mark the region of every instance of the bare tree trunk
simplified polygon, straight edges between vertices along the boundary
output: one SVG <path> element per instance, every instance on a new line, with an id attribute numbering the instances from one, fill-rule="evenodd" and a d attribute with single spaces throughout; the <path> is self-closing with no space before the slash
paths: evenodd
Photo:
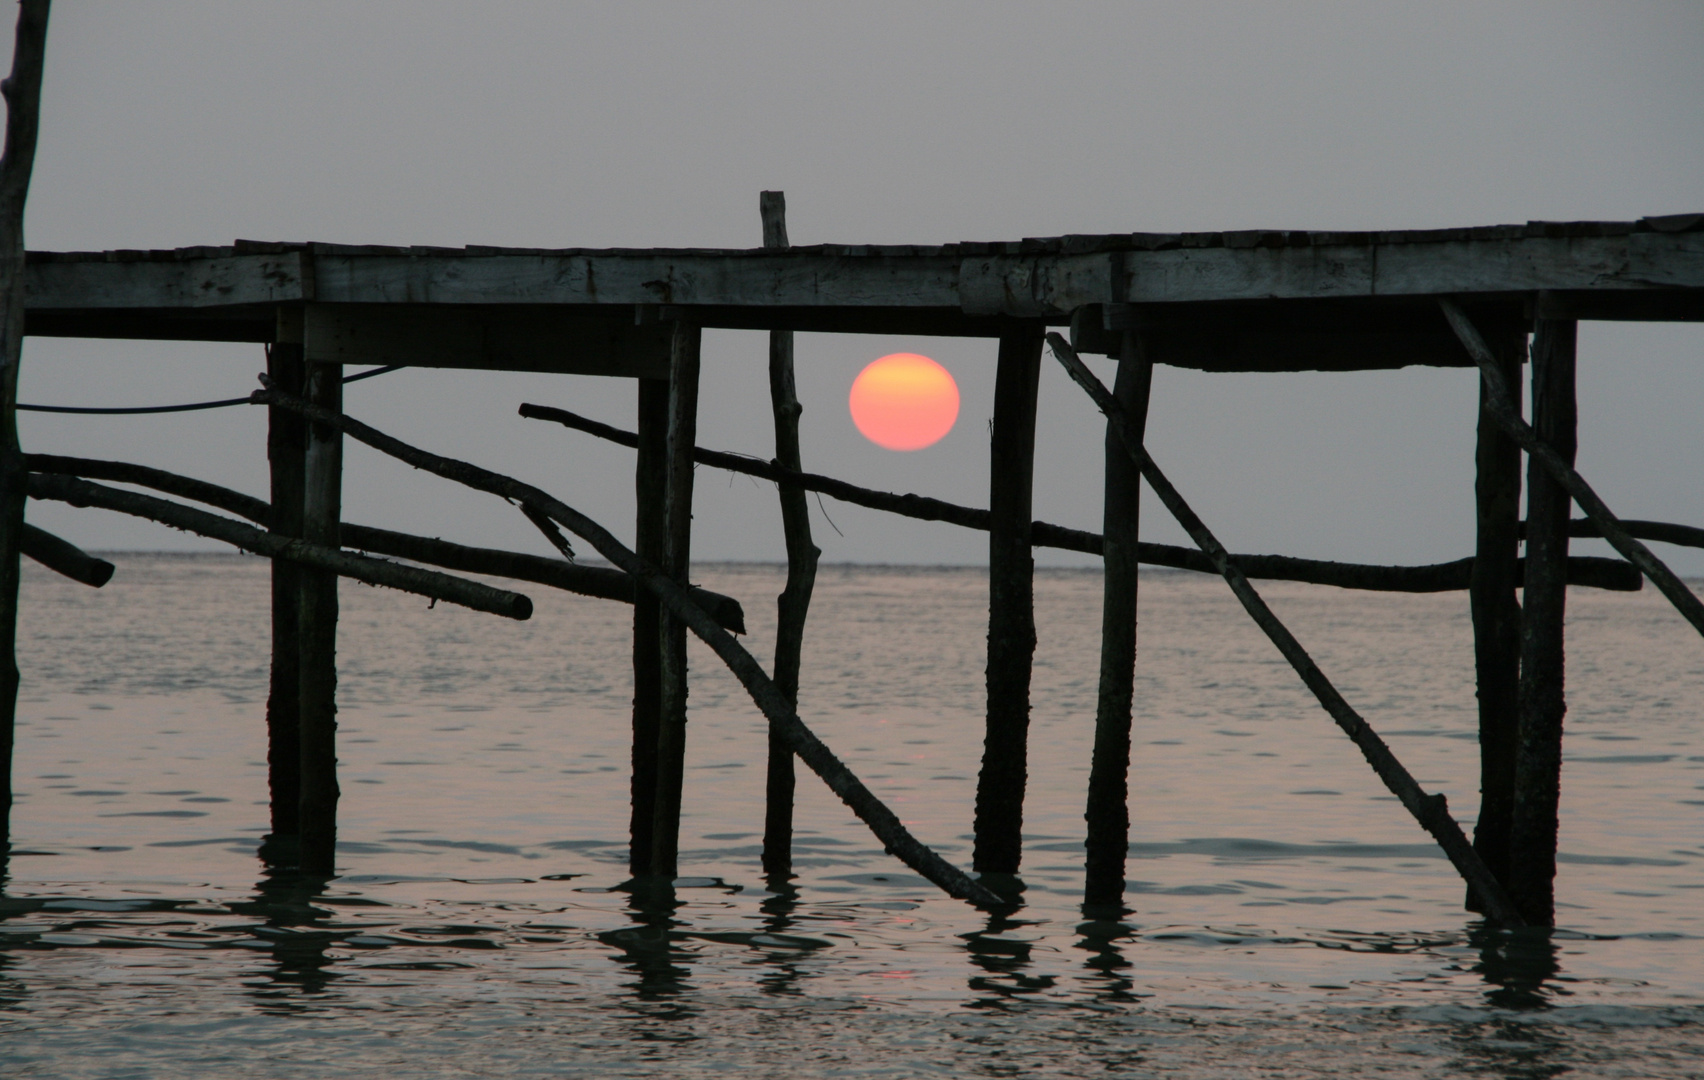
<path id="1" fill-rule="evenodd" d="M 1485 384 L 1480 380 L 1476 457 L 1476 551 L 1469 588 L 1474 641 L 1481 766 L 1481 804 L 1473 844 L 1490 871 L 1506 886 L 1509 882 L 1509 831 L 1513 806 L 1518 718 L 1517 698 L 1520 661 L 1519 544 L 1521 451 L 1501 428 L 1492 412 Z M 1526 340 L 1523 331 L 1499 339 L 1499 367 L 1509 386 L 1520 387 Z M 1469 910 L 1482 910 L 1482 905 L 1470 892 L 1465 903 Z"/>
<path id="2" fill-rule="evenodd" d="M 9 849 L 16 703 L 20 682 L 16 649 L 20 557 L 26 500 L 25 473 L 16 422 L 17 391 L 25 315 L 24 276 L 25 252 L 24 215 L 38 136 L 40 95 L 50 3 L 46 0 L 21 0 L 16 26 L 12 73 L 0 86 L 8 111 L 4 150 L 0 158 L 0 861 Z"/>
<path id="3" fill-rule="evenodd" d="M 1515 757 L 1509 875 L 1504 879 L 1525 920 L 1534 925 L 1553 925 L 1564 713 L 1564 624 L 1570 497 L 1536 460 L 1529 462 L 1527 572 L 1522 613 L 1518 748 Z M 1533 427 L 1570 467 L 1577 447 L 1575 384 L 1577 325 L 1573 320 L 1540 317 L 1535 328 L 1533 358 Z"/>
<path id="4" fill-rule="evenodd" d="M 1109 421 L 1105 437 L 1103 615 L 1096 722 L 1086 812 L 1085 906 L 1104 907 L 1120 905 L 1124 895 L 1129 826 L 1128 792 L 1135 661 L 1137 653 L 1140 473 Z M 1143 438 L 1149 403 L 1153 364 L 1134 331 L 1125 331 L 1114 391 L 1137 437 Z"/>
<path id="5" fill-rule="evenodd" d="M 1039 328 L 1026 327 L 1006 333 L 1000 338 L 991 442 L 990 495 L 990 599 L 987 643 L 985 743 L 976 797 L 973 868 L 984 873 L 1016 874 L 1021 863 L 1023 806 L 1027 779 L 1027 740 L 1030 710 L 1029 690 L 1035 640 L 1031 530 L 1035 414 L 1042 342 Z"/>
<path id="6" fill-rule="evenodd" d="M 634 697 L 633 702 L 630 843 L 629 871 L 635 878 L 651 875 L 657 784 L 657 758 L 661 708 L 662 662 L 661 606 L 655 597 L 645 592 L 634 597 L 633 634 Z M 660 379 L 640 379 L 638 390 L 638 448 L 635 479 L 636 501 L 635 551 L 650 565 L 663 565 L 665 550 L 665 498 L 667 476 L 668 382 Z"/>
<path id="7" fill-rule="evenodd" d="M 300 668 L 299 677 L 300 786 L 299 819 L 302 870 L 327 877 L 335 873 L 336 811 L 340 794 L 336 765 L 336 645 L 339 608 L 336 575 L 312 569 L 302 571 L 299 613 Z M 334 548 L 340 541 L 342 438 L 340 430 L 325 424 L 309 424 L 304 464 L 303 538 L 309 542 Z M 342 411 L 342 365 L 311 362 L 306 369 L 306 396 L 308 401 L 334 412 Z"/>
<path id="8" fill-rule="evenodd" d="M 25 522 L 20 537 L 20 551 L 24 555 L 63 576 L 98 589 L 110 581 L 115 569 L 113 564 L 88 554 L 67 541 Z"/>
<path id="9" fill-rule="evenodd" d="M 805 489 L 785 481 L 778 487 L 788 564 L 787 581 L 778 599 L 778 618 L 773 674 L 778 689 L 796 709 L 804 632 L 820 550 L 813 543 Z M 774 878 L 790 876 L 795 778 L 792 749 L 773 731 L 769 734 L 766 775 L 766 807 L 762 862 L 766 873 Z M 799 421 L 803 410 L 797 396 L 794 368 L 794 336 L 792 331 L 771 331 L 769 345 L 769 377 L 776 446 L 774 464 L 792 473 L 803 471 L 799 439 Z M 765 247 L 786 249 L 785 201 L 782 192 L 763 192 L 760 200 Z"/>
<path id="10" fill-rule="evenodd" d="M 286 863 L 299 859 L 300 747 L 300 659 L 299 624 L 302 576 L 300 567 L 292 561 L 274 558 L 271 569 L 271 603 L 272 637 L 269 693 L 267 702 L 268 760 L 271 822 L 268 850 Z M 269 531 L 282 537 L 301 538 L 303 525 L 304 472 L 307 434 L 304 420 L 285 410 L 272 408 L 268 410 L 268 454 L 270 481 Z M 271 385 L 285 393 L 302 396 L 305 381 L 300 310 L 280 312 L 280 334 L 268 352 L 267 363 Z"/>
<path id="11" fill-rule="evenodd" d="M 692 451 L 695 444 L 701 329 L 691 323 L 677 322 L 672 339 L 669 390 L 669 421 L 667 442 L 663 569 L 683 590 L 688 587 L 694 466 Z M 657 744 L 657 789 L 653 822 L 651 874 L 670 879 L 677 875 L 687 715 L 687 680 L 686 624 L 666 610 L 660 620 L 661 655 L 659 725 Z"/>

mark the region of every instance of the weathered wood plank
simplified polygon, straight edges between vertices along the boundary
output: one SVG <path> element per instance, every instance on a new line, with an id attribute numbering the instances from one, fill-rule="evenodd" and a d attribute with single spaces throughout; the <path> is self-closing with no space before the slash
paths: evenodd
<path id="1" fill-rule="evenodd" d="M 343 304 L 676 305 L 689 307 L 920 310 L 1060 320 L 1085 303 L 1192 303 L 1237 300 L 1505 294 L 1545 289 L 1601 293 L 1704 289 L 1704 232 L 1634 231 L 1631 227 L 1580 235 L 1544 235 L 1524 230 L 1457 230 L 1432 234 L 1353 234 L 1343 243 L 1326 234 L 1298 234 L 1305 242 L 1243 245 L 1235 234 L 1208 234 L 1199 245 L 1146 249 L 1133 236 L 1122 251 L 1067 252 L 1063 241 L 974 247 L 1012 249 L 971 255 L 973 245 L 904 249 L 570 251 L 391 251 L 373 254 L 315 244 L 311 250 L 187 257 L 138 253 L 135 259 L 37 257 L 26 267 L 27 304 L 36 310 L 173 309 L 313 301 Z M 1125 285 L 1113 289 L 1115 255 L 1126 266 Z"/>
<path id="2" fill-rule="evenodd" d="M 272 255 L 237 256 L 166 262 L 144 261 L 30 262 L 25 275 L 26 302 L 31 309 L 112 309 L 145 308 L 190 309 L 219 306 L 296 303 L 311 299 L 311 285 L 304 275 L 305 253 L 290 252 Z"/>

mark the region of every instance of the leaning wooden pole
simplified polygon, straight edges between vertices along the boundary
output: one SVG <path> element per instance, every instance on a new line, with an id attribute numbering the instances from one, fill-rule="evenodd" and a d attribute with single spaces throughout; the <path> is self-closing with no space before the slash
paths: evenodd
<path id="1" fill-rule="evenodd" d="M 524 553 L 476 547 L 343 521 L 339 530 L 343 548 L 400 558 L 452 570 L 539 583 L 578 594 L 633 604 L 637 596 L 632 578 L 615 568 L 583 565 Z M 42 454 L 25 454 L 25 463 L 31 471 L 113 481 L 147 487 L 223 509 L 264 526 L 273 521 L 270 503 L 218 485 L 153 468 L 130 463 Z M 695 587 L 690 590 L 695 602 L 710 612 L 720 625 L 738 634 L 745 633 L 743 608 L 734 598 Z M 446 595 L 438 598 L 458 602 Z"/>
<path id="2" fill-rule="evenodd" d="M 795 483 L 781 483 L 778 488 L 788 565 L 787 582 L 779 596 L 773 679 L 783 695 L 796 709 L 804 632 L 820 552 L 813 542 L 806 491 Z M 794 801 L 796 783 L 792 749 L 773 731 L 769 734 L 766 775 L 766 804 L 762 862 L 765 873 L 773 877 L 790 876 Z M 802 409 L 797 394 L 794 366 L 794 334 L 789 329 L 769 332 L 769 382 L 775 433 L 775 464 L 793 473 L 803 471 L 798 428 Z M 765 248 L 788 248 L 783 192 L 762 192 L 760 202 Z"/>
<path id="3" fill-rule="evenodd" d="M 24 468 L 16 421 L 17 387 L 25 318 L 24 271 L 25 255 L 24 214 L 36 148 L 49 0 L 22 0 L 16 25 L 12 72 L 0 85 L 7 107 L 7 128 L 0 163 L 0 859 L 9 846 L 16 703 L 20 682 L 16 651 L 20 558 L 26 498 Z"/>
<path id="4" fill-rule="evenodd" d="M 1493 874 L 1507 886 L 1510 854 L 1510 824 L 1513 809 L 1518 718 L 1517 701 L 1520 661 L 1519 543 L 1521 449 L 1499 426 L 1481 380 L 1475 457 L 1476 549 L 1469 589 L 1474 646 L 1481 774 L 1481 803 L 1474 834 L 1474 846 Z M 1520 387 L 1526 343 L 1524 327 L 1499 339 L 1498 367 L 1508 386 Z M 1471 893 L 1466 900 L 1469 910 L 1480 910 L 1479 902 Z"/>
<path id="5" fill-rule="evenodd" d="M 632 710 L 631 797 L 629 872 L 638 879 L 651 875 L 657 780 L 657 755 L 661 708 L 662 657 L 661 606 L 655 597 L 641 591 L 634 597 L 632 658 L 634 689 Z M 666 379 L 638 379 L 637 426 L 635 552 L 650 565 L 663 565 L 665 549 L 664 499 L 666 488 L 668 409 L 668 383 Z"/>
<path id="6" fill-rule="evenodd" d="M 1509 892 L 1528 924 L 1553 925 L 1564 714 L 1564 622 L 1571 500 L 1560 484 L 1535 460 L 1529 462 L 1527 569 L 1520 628 L 1519 717 L 1510 833 Z M 1536 323 L 1533 344 L 1533 425 L 1536 432 L 1571 467 L 1577 446 L 1577 408 L 1575 390 L 1577 323 L 1570 319 L 1543 317 L 1541 296 L 1541 316 Z"/>
<path id="7" fill-rule="evenodd" d="M 334 426 L 366 445 L 413 466 L 515 503 L 528 504 L 586 540 L 595 550 L 630 576 L 712 649 L 740 681 L 773 728 L 779 729 L 798 757 L 863 821 L 888 852 L 950 895 L 984 907 L 1003 906 L 1004 900 L 915 838 L 893 812 L 880 801 L 799 718 L 759 662 L 690 597 L 675 580 L 625 547 L 598 523 L 537 488 L 510 477 L 421 450 L 341 414 L 266 390 L 252 395 L 252 403 L 288 407 L 316 422 Z"/>
<path id="8" fill-rule="evenodd" d="M 990 443 L 989 617 L 987 643 L 985 741 L 975 803 L 973 868 L 982 873 L 1016 874 L 1021 864 L 1023 807 L 1027 778 L 1027 744 L 1030 713 L 1030 680 L 1036 639 L 1033 608 L 1032 499 L 1036 404 L 1042 345 L 1041 327 L 1023 326 L 1000 336 Z"/>
<path id="9" fill-rule="evenodd" d="M 339 608 L 337 575 L 310 569 L 302 571 L 298 620 L 300 650 L 299 689 L 300 786 L 298 819 L 302 868 L 306 873 L 329 876 L 335 873 L 336 812 L 340 794 L 336 766 L 336 645 Z M 305 450 L 302 532 L 306 541 L 329 547 L 338 546 L 341 510 L 342 432 L 331 425 L 309 423 Z M 342 411 L 342 364 L 313 362 L 310 352 L 306 369 L 306 400 L 334 413 Z"/>
<path id="10" fill-rule="evenodd" d="M 213 539 L 269 559 L 289 561 L 306 568 L 406 592 L 517 620 L 529 619 L 534 606 L 528 597 L 508 590 L 414 566 L 387 561 L 299 539 L 285 537 L 188 506 L 136 492 L 107 487 L 64 474 L 32 473 L 26 479 L 30 498 L 65 502 L 74 506 L 100 508 L 139 517 Z"/>
<path id="11" fill-rule="evenodd" d="M 1117 430 L 1126 450 L 1158 498 L 1201 549 L 1208 554 L 1254 621 L 1277 647 L 1341 729 L 1351 738 L 1379 777 L 1417 821 L 1435 839 L 1458 871 L 1484 902 L 1488 918 L 1509 927 L 1523 925 L 1520 915 L 1498 880 L 1490 873 L 1448 810 L 1444 795 L 1426 793 L 1367 722 L 1351 707 L 1286 627 L 1280 622 L 1221 545 L 1148 455 L 1119 402 L 1110 394 L 1060 335 L 1051 332 L 1047 339 L 1056 357 Z"/>
<path id="12" fill-rule="evenodd" d="M 269 690 L 266 709 L 271 830 L 266 847 L 268 856 L 287 863 L 299 858 L 300 760 L 300 673 L 299 616 L 302 569 L 291 560 L 273 559 L 271 567 L 271 656 Z M 276 408 L 268 410 L 267 450 L 270 484 L 269 531 L 282 537 L 302 538 L 306 425 L 300 416 Z M 305 391 L 301 309 L 280 310 L 278 339 L 267 352 L 267 368 L 272 387 L 297 397 Z"/>
<path id="13" fill-rule="evenodd" d="M 664 543 L 662 569 L 683 589 L 688 587 L 694 469 L 692 450 L 695 444 L 701 334 L 699 326 L 683 321 L 675 323 L 671 343 L 664 511 Z M 677 875 L 686 735 L 688 678 L 685 623 L 665 609 L 659 623 L 660 657 L 660 691 L 657 748 L 657 780 L 652 829 L 650 874 L 671 879 Z"/>
<path id="14" fill-rule="evenodd" d="M 1085 907 L 1102 908 L 1120 905 L 1124 894 L 1129 827 L 1128 790 L 1137 634 L 1139 493 L 1140 473 L 1109 421 L 1105 437 L 1102 633 L 1095 731 L 1085 815 L 1086 826 Z M 1153 365 L 1135 331 L 1124 331 L 1114 393 L 1138 439 L 1143 438 L 1149 402 Z"/>
<path id="15" fill-rule="evenodd" d="M 1630 533 L 1579 473 L 1522 420 L 1492 352 L 1467 315 L 1452 301 L 1445 299 L 1438 302 L 1453 330 L 1481 371 L 1488 388 L 1488 399 L 1497 421 L 1544 470 L 1554 478 L 1618 552 L 1641 570 L 1700 634 L 1704 634 L 1704 603 L 1659 559 Z"/>
<path id="16" fill-rule="evenodd" d="M 1232 554 L 1232 558 L 1249 578 L 1294 581 L 1376 591 L 1433 592 L 1467 589 L 1474 560 L 1470 557 L 1441 564 L 1414 566 L 1379 566 L 1270 555 Z M 693 455 L 699 463 L 827 495 L 838 500 L 919 520 L 939 521 L 986 532 L 991 528 L 990 512 L 925 496 L 875 491 L 819 474 L 795 472 L 758 459 L 699 447 Z M 1641 584 L 1638 571 L 1619 559 L 1570 558 L 1570 584 L 1634 592 Z M 518 412 L 522 417 L 549 420 L 628 447 L 637 447 L 638 435 L 555 407 L 523 403 Z M 1030 526 L 1032 547 L 1050 547 L 1101 556 L 1104 542 L 1100 534 L 1035 520 Z M 1197 549 L 1144 542 L 1138 548 L 1140 563 L 1216 574 L 1211 561 Z M 1634 535 L 1704 548 L 1704 531 L 1664 522 L 1623 522 Z"/>

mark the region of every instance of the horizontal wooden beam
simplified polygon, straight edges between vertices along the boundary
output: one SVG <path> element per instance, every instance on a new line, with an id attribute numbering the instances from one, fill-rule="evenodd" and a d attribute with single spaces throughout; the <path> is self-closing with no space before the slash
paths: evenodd
<path id="1" fill-rule="evenodd" d="M 1690 224 L 1657 227 L 1613 224 L 1593 229 L 1512 228 L 1411 234 L 1225 233 L 1153 239 L 1137 236 L 1057 239 L 1009 244 L 897 248 L 834 247 L 739 250 L 364 249 L 315 244 L 255 254 L 229 249 L 77 255 L 34 253 L 25 275 L 30 310 L 199 309 L 237 305 L 305 303 L 404 305 L 680 305 L 698 308 L 933 309 L 978 318 L 1000 316 L 1061 321 L 1086 303 L 1151 304 L 1455 295 L 1514 296 L 1547 290 L 1591 295 L 1683 293 L 1704 289 L 1704 231 Z"/>
<path id="2" fill-rule="evenodd" d="M 313 343 L 311 360 L 318 362 L 540 372 L 656 378 L 667 376 L 669 326 L 657 320 L 638 326 L 632 309 L 562 308 L 510 305 L 504 307 L 412 304 L 306 304 L 305 339 Z"/>

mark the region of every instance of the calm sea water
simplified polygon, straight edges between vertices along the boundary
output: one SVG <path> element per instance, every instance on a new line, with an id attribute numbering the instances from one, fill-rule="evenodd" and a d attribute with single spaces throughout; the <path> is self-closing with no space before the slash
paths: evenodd
<path id="1" fill-rule="evenodd" d="M 342 590 L 340 876 L 323 888 L 266 874 L 256 857 L 265 814 L 266 563 L 239 557 L 120 556 L 118 577 L 100 592 L 26 570 L 14 857 L 0 885 L 0 1074 L 9 1077 L 682 1076 L 1331 1075 L 1704 1076 L 1704 646 L 1657 594 L 1573 593 L 1558 933 L 1485 933 L 1461 910 L 1459 881 L 1214 578 L 1160 573 L 1143 579 L 1128 916 L 1087 920 L 1080 911 L 1082 809 L 1094 709 L 1099 581 L 1093 572 L 1041 572 L 1037 582 L 1039 636 L 1022 910 L 995 919 L 946 898 L 896 863 L 808 772 L 800 777 L 798 876 L 791 890 L 767 890 L 759 866 L 765 729 L 737 683 L 695 642 L 682 869 L 672 896 L 635 900 L 625 881 L 629 609 L 534 588 L 537 615 L 520 624 L 347 583 Z M 928 842 L 965 864 L 980 741 L 986 584 L 977 570 L 825 567 L 817 583 L 801 694 L 803 718 Z M 1271 583 L 1262 590 L 1406 764 L 1471 827 L 1478 774 L 1466 596 L 1383 596 Z M 697 580 L 743 599 L 756 654 L 768 661 L 779 567 L 701 566 Z"/>

